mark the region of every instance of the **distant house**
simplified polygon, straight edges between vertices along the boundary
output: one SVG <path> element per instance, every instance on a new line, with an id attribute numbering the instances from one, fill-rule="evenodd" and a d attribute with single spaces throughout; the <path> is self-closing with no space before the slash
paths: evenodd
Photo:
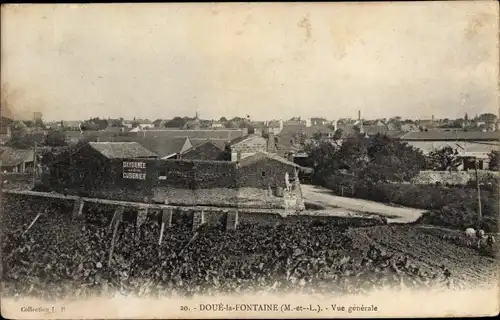
<path id="1" fill-rule="evenodd" d="M 192 147 L 181 154 L 181 158 L 187 160 L 223 160 L 224 155 L 225 151 L 225 148 L 219 144 L 211 140 L 206 140 L 202 142 L 192 146 Z"/>
<path id="2" fill-rule="evenodd" d="M 246 136 L 248 131 L 247 129 L 226 129 L 212 130 L 208 129 L 192 130 L 172 129 L 170 128 L 161 130 L 153 129 L 142 131 L 143 132 L 130 133 L 130 136 L 155 137 L 171 138 L 178 137 L 186 137 L 198 139 L 223 139 L 229 141 L 241 137 Z"/>
<path id="3" fill-rule="evenodd" d="M 497 122 L 495 121 L 477 121 L 476 123 L 476 127 L 471 130 L 477 131 L 488 132 L 498 131 L 499 127 Z"/>
<path id="4" fill-rule="evenodd" d="M 450 147 L 456 151 L 459 158 L 475 158 L 479 160 L 481 169 L 489 169 L 489 153 L 494 150 L 500 150 L 500 145 L 498 136 L 498 132 L 461 131 L 423 131 L 421 132 L 410 132 L 402 135 L 399 139 L 418 149 L 422 150 L 423 154 L 428 154 L 433 151 L 446 147 Z M 466 169 L 471 168 L 464 163 L 461 169 Z"/>
<path id="5" fill-rule="evenodd" d="M 80 124 L 83 122 L 79 121 L 62 121 L 62 127 L 71 130 L 79 130 Z"/>
<path id="6" fill-rule="evenodd" d="M 156 128 L 164 128 L 166 123 L 167 123 L 167 120 L 161 119 L 156 119 L 158 120 L 153 121 L 153 127 Z"/>
<path id="7" fill-rule="evenodd" d="M 424 129 L 424 130 L 427 129 L 429 130 L 438 127 L 438 123 L 434 120 L 430 120 L 426 119 L 428 120 L 417 120 L 416 123 L 418 127 Z"/>
<path id="8" fill-rule="evenodd" d="M 196 112 L 195 117 L 192 119 L 188 119 L 185 124 L 183 129 L 196 130 L 200 130 L 202 127 L 201 121 L 198 116 L 198 112 Z"/>
<path id="9" fill-rule="evenodd" d="M 283 126 L 306 126 L 307 122 L 306 120 L 302 120 L 301 117 L 292 117 L 292 118 L 284 122 Z"/>
<path id="10" fill-rule="evenodd" d="M 2 172 L 17 173 L 27 172 L 33 170 L 33 162 L 34 154 L 33 150 L 16 149 L 9 147 L 0 147 L 0 169 Z"/>
<path id="11" fill-rule="evenodd" d="M 310 119 L 311 126 L 323 126 L 328 124 L 328 120 L 324 118 L 320 118 L 314 117 Z"/>
<path id="12" fill-rule="evenodd" d="M 131 129 L 134 128 L 138 127 L 143 130 L 153 128 L 155 127 L 154 123 L 152 122 L 148 119 L 136 119 L 132 120 L 123 120 L 123 122 L 122 122 L 124 126 Z"/>
<path id="13" fill-rule="evenodd" d="M 387 134 L 389 130 L 387 126 L 383 125 L 363 125 L 364 133 L 369 136 L 380 134 L 383 135 Z"/>
<path id="14" fill-rule="evenodd" d="M 401 125 L 401 129 L 400 130 L 404 132 L 415 132 L 420 131 L 418 126 L 414 124 L 410 123 L 405 123 Z"/>
<path id="15" fill-rule="evenodd" d="M 137 119 L 136 122 L 139 128 L 143 130 L 154 128 L 154 124 L 148 119 Z"/>
<path id="16" fill-rule="evenodd" d="M 282 131 L 283 127 L 283 121 L 272 120 L 274 121 L 272 121 L 267 122 L 267 123 L 263 129 L 263 131 L 262 133 L 268 135 L 266 134 L 272 133 L 275 135 L 277 135 Z"/>
<path id="17" fill-rule="evenodd" d="M 225 127 L 224 123 L 223 123 L 219 121 L 214 121 L 212 122 L 210 127 L 213 129 L 220 129 L 225 128 Z"/>
<path id="18" fill-rule="evenodd" d="M 123 120 L 122 122 L 123 126 L 128 127 L 126 128 L 132 129 L 134 125 L 135 121 L 136 120 Z"/>
<path id="19" fill-rule="evenodd" d="M 259 135 L 263 135 L 266 127 L 265 122 L 261 121 L 252 121 L 250 124 L 250 125 L 253 129 L 253 133 Z"/>

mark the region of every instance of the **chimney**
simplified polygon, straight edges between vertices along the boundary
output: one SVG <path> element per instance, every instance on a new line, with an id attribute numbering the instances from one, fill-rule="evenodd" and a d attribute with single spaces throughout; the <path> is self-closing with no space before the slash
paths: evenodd
<path id="1" fill-rule="evenodd" d="M 358 110 L 358 120 L 361 120 L 361 112 L 362 111 Z"/>
<path id="2" fill-rule="evenodd" d="M 266 151 L 270 153 L 276 153 L 276 144 L 275 139 L 274 132 L 269 132 L 268 134 L 267 145 L 267 149 Z"/>

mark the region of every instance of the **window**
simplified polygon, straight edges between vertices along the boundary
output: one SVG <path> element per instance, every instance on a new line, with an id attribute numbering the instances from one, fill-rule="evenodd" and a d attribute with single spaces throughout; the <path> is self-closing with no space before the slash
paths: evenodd
<path id="1" fill-rule="evenodd" d="M 266 176 L 265 171 L 261 171 L 261 176 L 264 177 Z"/>
<path id="2" fill-rule="evenodd" d="M 160 171 L 159 174 L 158 179 L 161 180 L 166 180 L 166 175 L 167 177 L 166 170 L 164 169 Z"/>

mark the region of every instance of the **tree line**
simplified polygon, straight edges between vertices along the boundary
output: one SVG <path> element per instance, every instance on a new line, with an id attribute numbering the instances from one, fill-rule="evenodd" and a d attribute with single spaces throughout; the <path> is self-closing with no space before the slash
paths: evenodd
<path id="1" fill-rule="evenodd" d="M 446 147 L 432 151 L 428 155 L 424 155 L 422 151 L 402 141 L 380 134 L 369 137 L 359 134 L 353 134 L 340 142 L 336 139 L 313 139 L 307 143 L 304 150 L 309 156 L 305 164 L 314 170 L 311 177 L 313 183 L 325 186 L 332 185 L 353 185 L 357 184 L 372 185 L 380 183 L 409 182 L 422 170 L 452 171 L 457 170 L 462 163 L 462 159 L 458 155 L 458 151 L 450 147 Z M 498 170 L 499 152 L 493 151 L 489 154 L 490 162 L 490 170 Z"/>

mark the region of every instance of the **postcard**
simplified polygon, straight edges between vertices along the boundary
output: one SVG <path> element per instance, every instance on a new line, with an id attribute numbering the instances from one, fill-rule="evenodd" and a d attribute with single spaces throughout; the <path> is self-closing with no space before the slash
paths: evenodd
<path id="1" fill-rule="evenodd" d="M 499 6 L 495 1 L 418 2 L 260 3 L 8 4 L 1 6 L 1 107 L 0 112 L 1 314 L 7 319 L 126 319 L 361 318 L 486 316 L 499 314 L 499 153 L 500 149 Z"/>

